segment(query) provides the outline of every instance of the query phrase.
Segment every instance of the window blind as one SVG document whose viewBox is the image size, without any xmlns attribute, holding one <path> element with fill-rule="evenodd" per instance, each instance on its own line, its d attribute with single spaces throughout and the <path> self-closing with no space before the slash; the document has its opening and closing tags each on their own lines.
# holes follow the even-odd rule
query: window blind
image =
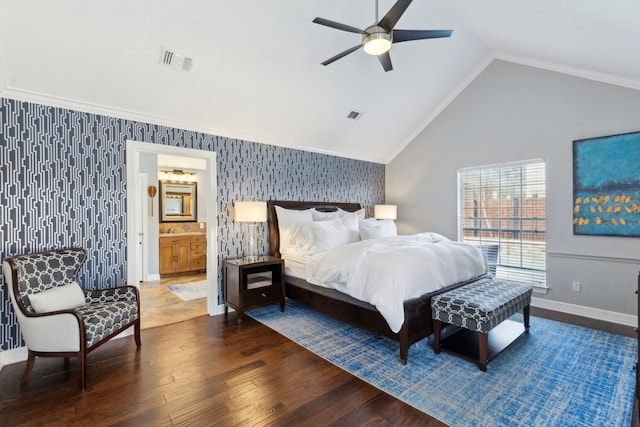
<svg viewBox="0 0 640 427">
<path fill-rule="evenodd" d="M 458 171 L 458 240 L 480 246 L 487 257 L 492 271 L 499 278 L 542 285 L 546 284 L 546 236 L 545 232 L 546 212 L 546 182 L 544 161 L 539 159 L 521 162 L 462 169 Z"/>
</svg>

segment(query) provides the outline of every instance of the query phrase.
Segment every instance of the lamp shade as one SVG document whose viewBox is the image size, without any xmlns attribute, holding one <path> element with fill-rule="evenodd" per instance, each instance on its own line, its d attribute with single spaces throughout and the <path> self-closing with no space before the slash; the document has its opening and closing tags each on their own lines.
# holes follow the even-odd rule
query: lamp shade
<svg viewBox="0 0 640 427">
<path fill-rule="evenodd" d="M 397 205 L 374 205 L 374 215 L 375 219 L 388 219 L 397 220 Z"/>
<path fill-rule="evenodd" d="M 267 211 L 266 202 L 254 201 L 240 201 L 235 203 L 235 222 L 267 222 Z"/>
</svg>

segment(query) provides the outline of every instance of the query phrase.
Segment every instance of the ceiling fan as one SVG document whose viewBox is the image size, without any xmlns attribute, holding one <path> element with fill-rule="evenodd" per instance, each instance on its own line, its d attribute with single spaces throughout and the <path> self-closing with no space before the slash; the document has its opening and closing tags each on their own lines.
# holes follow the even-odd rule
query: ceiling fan
<svg viewBox="0 0 640 427">
<path fill-rule="evenodd" d="M 413 0 L 398 0 L 381 20 L 378 22 L 378 0 L 376 0 L 375 5 L 376 23 L 363 30 L 333 21 L 317 17 L 312 21 L 315 23 L 344 31 L 361 34 L 362 36 L 362 43 L 355 46 L 342 52 L 323 62 L 322 65 L 328 65 L 337 60 L 346 56 L 362 47 L 366 53 L 377 56 L 386 73 L 393 69 L 389 53 L 390 48 L 392 43 L 416 40 L 449 37 L 453 30 L 395 30 L 394 28 L 398 21 Z"/>
</svg>

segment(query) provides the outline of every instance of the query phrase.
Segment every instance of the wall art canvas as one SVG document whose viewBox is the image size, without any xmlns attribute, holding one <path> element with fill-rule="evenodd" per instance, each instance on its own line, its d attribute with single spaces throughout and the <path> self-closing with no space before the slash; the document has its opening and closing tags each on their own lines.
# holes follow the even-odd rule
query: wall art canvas
<svg viewBox="0 0 640 427">
<path fill-rule="evenodd" d="M 573 141 L 573 184 L 574 188 L 573 223 L 574 234 L 579 235 L 625 236 L 640 237 L 640 132 L 635 132 Z"/>
</svg>

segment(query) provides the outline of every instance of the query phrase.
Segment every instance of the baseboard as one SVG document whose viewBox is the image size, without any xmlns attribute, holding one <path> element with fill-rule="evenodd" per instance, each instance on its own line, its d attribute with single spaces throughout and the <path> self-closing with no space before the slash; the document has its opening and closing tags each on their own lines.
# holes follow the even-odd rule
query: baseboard
<svg viewBox="0 0 640 427">
<path fill-rule="evenodd" d="M 636 316 L 599 309 L 590 307 L 582 306 L 540 298 L 532 297 L 531 305 L 536 307 L 573 315 L 600 320 L 623 325 L 635 327 L 639 324 Z"/>
<path fill-rule="evenodd" d="M 212 310 L 209 313 L 210 317 L 211 316 L 222 314 L 224 313 L 225 306 L 224 304 L 220 304 L 218 305 L 214 305 Z M 229 307 L 228 310 L 229 312 L 233 312 L 235 310 L 231 307 Z"/>
<path fill-rule="evenodd" d="M 158 281 L 161 279 L 160 274 L 148 274 L 145 280 L 146 281 Z"/>
<path fill-rule="evenodd" d="M 28 350 L 26 346 L 25 346 L 3 351 L 0 351 L 0 371 L 3 366 L 27 360 L 28 354 Z"/>
</svg>

